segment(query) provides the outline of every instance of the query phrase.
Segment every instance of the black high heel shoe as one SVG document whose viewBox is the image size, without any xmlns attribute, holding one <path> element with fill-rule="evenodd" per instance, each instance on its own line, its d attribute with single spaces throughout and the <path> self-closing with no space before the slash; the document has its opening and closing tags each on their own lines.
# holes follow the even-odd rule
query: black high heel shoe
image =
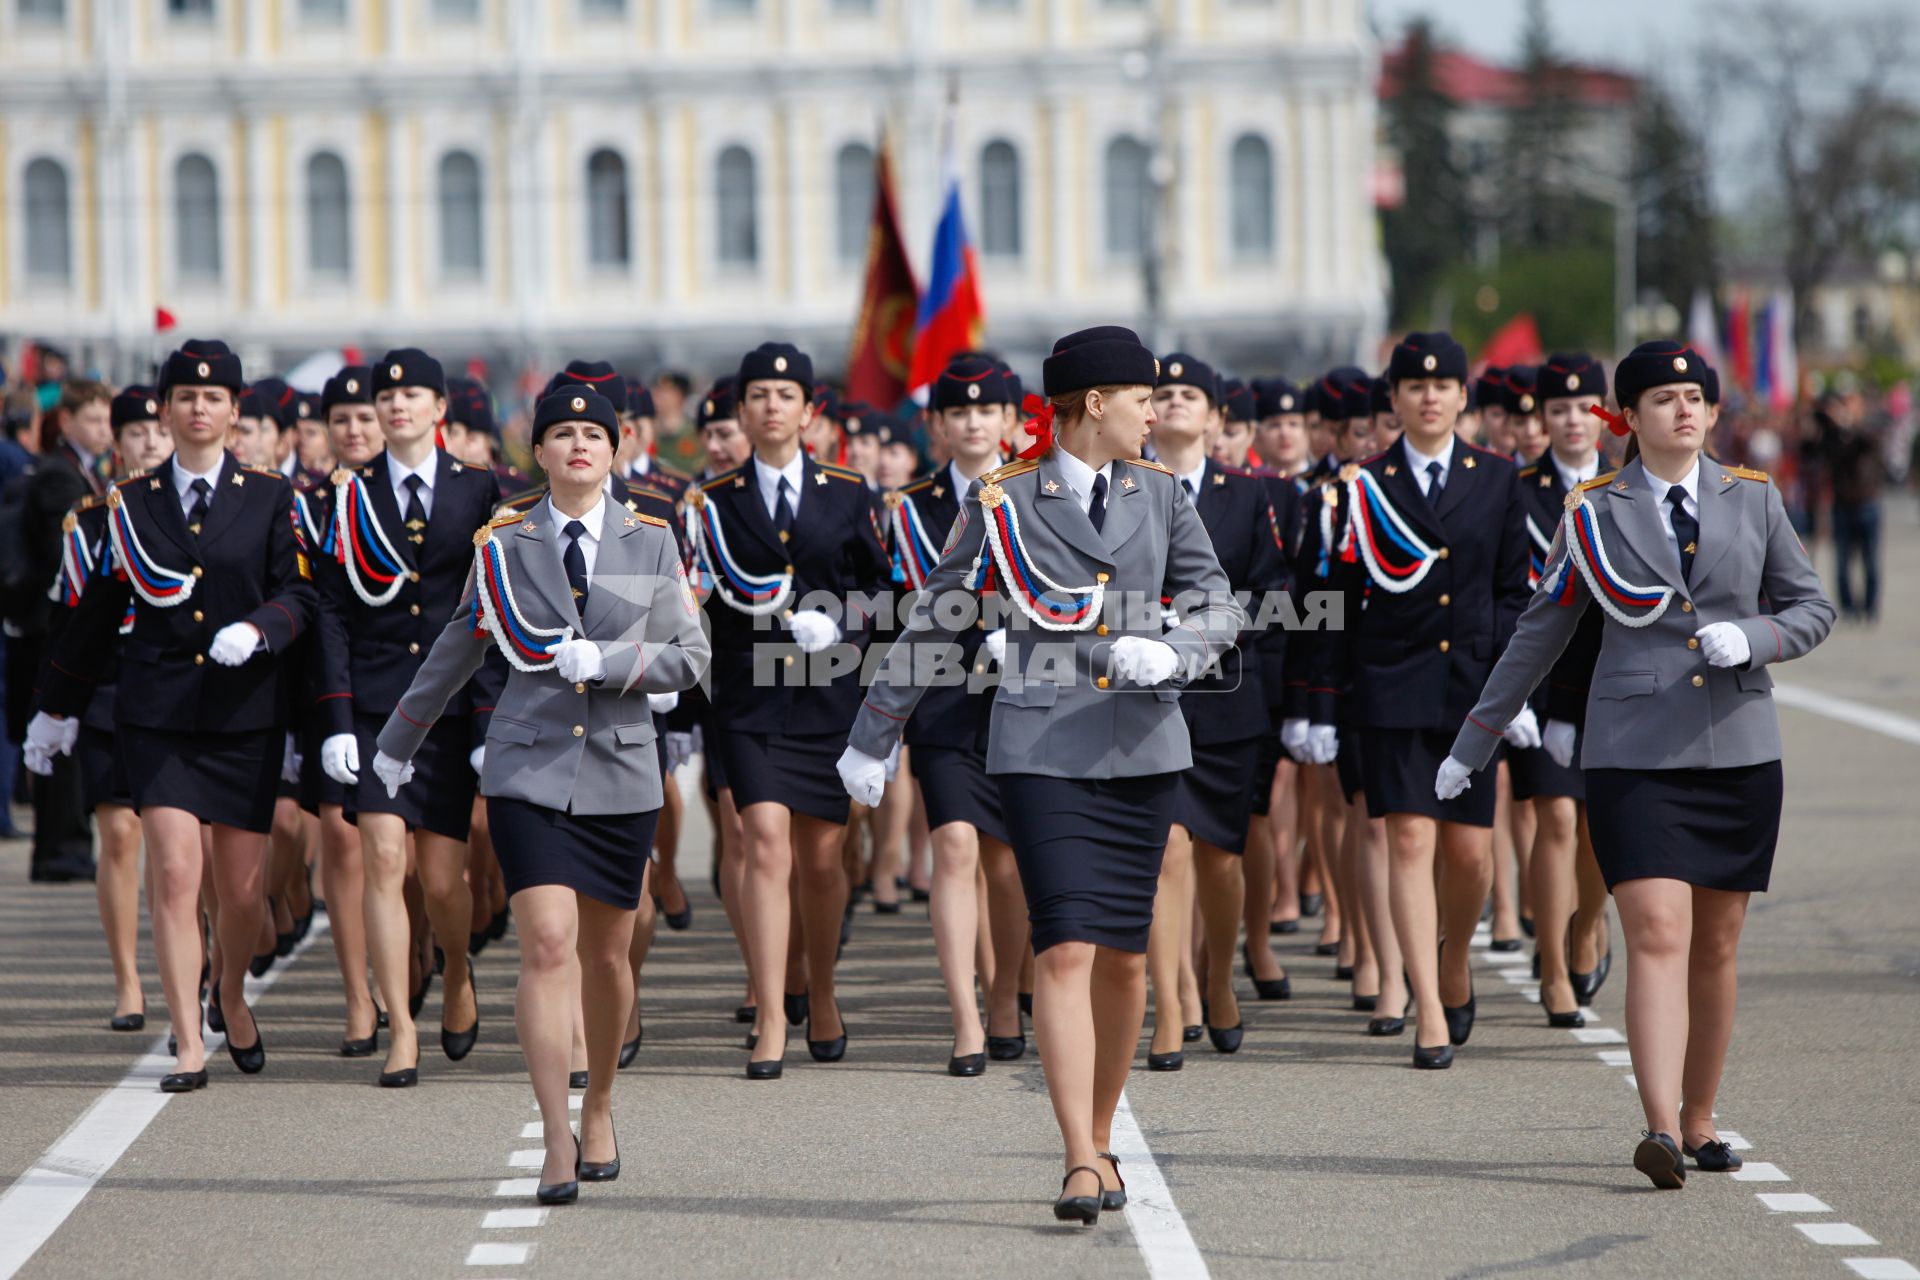
<svg viewBox="0 0 1920 1280">
<path fill-rule="evenodd" d="M 752 1004 L 744 1004 L 736 1007 L 733 1017 L 736 1023 L 750 1025 L 757 1020 L 757 1007 Z"/>
<path fill-rule="evenodd" d="M 378 1028 L 377 1025 L 372 1035 L 358 1040 L 342 1039 L 339 1050 L 340 1056 L 347 1058 L 362 1058 L 370 1056 L 378 1050 Z"/>
<path fill-rule="evenodd" d="M 569 1088 L 573 1090 L 585 1090 L 589 1085 L 591 1073 L 587 1070 L 569 1071 Z"/>
<path fill-rule="evenodd" d="M 1413 1051 L 1413 1065 L 1416 1069 L 1431 1070 L 1442 1070 L 1450 1068 L 1454 1059 L 1454 1051 L 1451 1044 L 1428 1048 L 1416 1044 Z"/>
<path fill-rule="evenodd" d="M 1182 1043 L 1191 1043 L 1198 1042 L 1204 1036 L 1204 1027 L 1200 1024 L 1182 1026 Z"/>
<path fill-rule="evenodd" d="M 1378 995 L 1365 996 L 1356 994 L 1351 997 L 1352 1010 L 1362 1012 L 1374 1012 L 1378 1006 Z"/>
<path fill-rule="evenodd" d="M 579 1141 L 576 1134 L 575 1138 L 576 1146 L 575 1179 L 567 1182 L 552 1184 L 538 1184 L 536 1191 L 536 1201 L 542 1205 L 559 1205 L 575 1203 L 578 1198 L 579 1188 L 578 1184 L 583 1174 L 583 1166 Z"/>
<path fill-rule="evenodd" d="M 1367 1035 L 1377 1037 L 1391 1037 L 1403 1034 L 1406 1026 L 1406 1019 L 1404 1015 L 1396 1017 L 1377 1017 L 1369 1020 L 1367 1027 Z"/>
<path fill-rule="evenodd" d="M 624 1042 L 621 1046 L 617 1062 L 618 1069 L 625 1069 L 634 1061 L 641 1046 L 644 1032 L 643 1023 L 637 1030 L 634 1038 L 630 1041 Z"/>
<path fill-rule="evenodd" d="M 1464 1045 L 1470 1036 L 1476 1016 L 1476 1001 L 1470 984 L 1470 995 L 1468 1000 L 1463 1006 L 1443 1008 L 1450 1044 L 1456 1046 Z"/>
<path fill-rule="evenodd" d="M 1026 1050 L 1026 1041 L 1023 1022 L 1020 1028 L 1020 1033 L 1010 1037 L 992 1035 L 989 1022 L 986 1040 L 988 1057 L 997 1061 L 1012 1061 L 1024 1057 Z"/>
<path fill-rule="evenodd" d="M 618 1153 L 616 1136 L 616 1151 L 613 1160 L 605 1162 L 583 1162 L 578 1164 L 577 1176 L 580 1181 L 608 1182 L 617 1180 L 620 1172 L 621 1162 Z"/>
<path fill-rule="evenodd" d="M 771 1059 L 761 1060 L 749 1059 L 746 1065 L 746 1079 L 757 1081 L 781 1079 L 783 1074 L 783 1056 Z M 752 1038 L 757 1046 L 757 1035 Z M 750 1045 L 749 1054 L 754 1050 Z"/>
<path fill-rule="evenodd" d="M 1057 1220 L 1078 1222 L 1084 1225 L 1094 1225 L 1098 1221 L 1104 1195 L 1098 1170 L 1090 1166 L 1075 1166 L 1063 1178 L 1060 1198 L 1054 1203 L 1053 1212 Z M 1076 1173 L 1085 1171 L 1094 1176 L 1096 1185 L 1096 1195 L 1068 1197 L 1065 1193 L 1068 1184 Z"/>
<path fill-rule="evenodd" d="M 783 1013 L 790 1027 L 799 1026 L 809 1019 L 809 994 L 804 991 L 799 993 L 783 993 Z"/>
<path fill-rule="evenodd" d="M 963 1078 L 979 1077 L 984 1075 L 987 1056 L 985 1052 L 966 1055 L 951 1055 L 947 1066 L 948 1075 Z"/>
<path fill-rule="evenodd" d="M 263 1039 L 256 1018 L 255 1023 L 255 1042 L 251 1047 L 239 1048 L 229 1037 L 226 1047 L 230 1057 L 238 1070 L 247 1075 L 259 1074 L 264 1068 L 266 1060 Z"/>
<path fill-rule="evenodd" d="M 1590 973 L 1570 973 L 1570 977 L 1578 1003 L 1583 1007 L 1591 1005 L 1595 996 L 1604 984 L 1611 970 L 1611 947 L 1601 957 L 1595 970 Z"/>
<path fill-rule="evenodd" d="M 1320 893 L 1301 894 L 1299 898 L 1300 915 L 1304 917 L 1311 917 L 1319 915 L 1324 901 L 1324 895 Z"/>
<path fill-rule="evenodd" d="M 1680 1149 L 1668 1134 L 1643 1131 L 1643 1139 L 1635 1150 L 1634 1167 L 1648 1178 L 1657 1189 L 1667 1190 L 1684 1188 L 1686 1179 L 1686 1167 Z"/>
<path fill-rule="evenodd" d="M 504 937 L 510 917 L 510 909 L 504 905 L 490 920 L 487 930 L 488 935 L 491 940 L 498 941 Z"/>
<path fill-rule="evenodd" d="M 811 1016 L 807 1022 L 807 1045 L 810 1053 L 816 1062 L 825 1063 L 835 1063 L 842 1060 L 846 1050 L 848 1038 L 844 1021 L 841 1035 L 829 1040 L 817 1040 L 811 1037 Z"/>
<path fill-rule="evenodd" d="M 1018 1001 L 1021 1014 L 1031 1018 L 1033 1011 L 1033 993 L 1029 991 L 1018 992 Z"/>
<path fill-rule="evenodd" d="M 380 1088 L 414 1088 L 418 1082 L 418 1065 L 394 1071 L 382 1071 L 377 1079 Z"/>
<path fill-rule="evenodd" d="M 112 1017 L 109 1024 L 110 1029 L 117 1032 L 137 1032 L 145 1029 L 145 1018 L 144 1011 L 127 1014 L 117 1014 Z"/>
<path fill-rule="evenodd" d="M 469 965 L 469 988 L 473 995 L 475 1010 L 474 1022 L 468 1030 L 457 1032 L 450 1031 L 443 1025 L 439 1034 L 444 1054 L 450 1061 L 459 1062 L 469 1055 L 477 1042 L 480 1022 L 473 966 Z"/>
<path fill-rule="evenodd" d="M 159 1083 L 159 1090 L 164 1093 L 186 1093 L 205 1088 L 208 1083 L 208 1073 L 204 1067 L 196 1071 L 170 1073 L 162 1077 Z"/>
<path fill-rule="evenodd" d="M 1550 1009 L 1545 1010 L 1548 1025 L 1553 1028 L 1571 1029 L 1584 1026 L 1587 1021 L 1583 1012 L 1578 1006 L 1570 1012 L 1557 1012 Z"/>
<path fill-rule="evenodd" d="M 1160 1054 L 1150 1052 L 1147 1060 L 1148 1070 L 1154 1072 L 1174 1072 L 1182 1070 L 1184 1065 L 1184 1051 L 1175 1051 L 1170 1053 Z"/>
<path fill-rule="evenodd" d="M 409 995 L 409 1008 L 410 1016 L 417 1019 L 433 984 L 434 970 L 428 969 L 424 975 L 420 988 Z"/>
<path fill-rule="evenodd" d="M 220 984 L 217 979 L 211 986 L 208 997 L 205 1020 L 207 1030 L 216 1033 L 224 1034 L 226 1029 L 224 1014 L 220 1006 Z"/>
<path fill-rule="evenodd" d="M 469 938 L 469 944 L 467 950 L 469 957 L 477 956 L 482 953 L 491 939 L 485 927 L 477 931 L 470 931 Z"/>
<path fill-rule="evenodd" d="M 1255 989 L 1257 998 L 1262 1001 L 1279 1001 L 1291 999 L 1290 977 L 1284 975 L 1278 980 L 1265 980 L 1257 977 L 1253 972 L 1250 955 L 1250 944 L 1243 943 L 1243 963 L 1247 977 Z"/>
<path fill-rule="evenodd" d="M 1205 1028 L 1207 1035 L 1215 1050 L 1223 1054 L 1234 1054 L 1242 1047 L 1244 1032 L 1244 1019 L 1231 1027 L 1220 1028 L 1209 1025 Z"/>
<path fill-rule="evenodd" d="M 1107 1190 L 1103 1188 L 1101 1195 L 1101 1211 L 1116 1211 L 1124 1209 L 1127 1203 L 1127 1196 L 1124 1180 L 1119 1171 L 1119 1160 L 1110 1152 L 1100 1152 L 1099 1157 L 1113 1164 L 1115 1179 L 1121 1183 L 1117 1190 Z"/>
<path fill-rule="evenodd" d="M 1269 936 L 1298 934 L 1300 928 L 1299 921 L 1295 919 L 1282 921 L 1270 921 L 1268 928 Z"/>
</svg>

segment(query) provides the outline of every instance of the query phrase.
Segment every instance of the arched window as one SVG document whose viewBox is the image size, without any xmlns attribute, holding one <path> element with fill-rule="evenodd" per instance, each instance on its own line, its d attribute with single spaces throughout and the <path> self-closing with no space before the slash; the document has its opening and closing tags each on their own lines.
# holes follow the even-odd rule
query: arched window
<svg viewBox="0 0 1920 1280">
<path fill-rule="evenodd" d="M 477 159 L 467 151 L 451 151 L 442 156 L 438 168 L 438 191 L 441 273 L 447 278 L 473 280 L 484 272 L 484 259 L 481 169 Z"/>
<path fill-rule="evenodd" d="M 592 153 L 587 163 L 589 264 L 595 267 L 626 268 L 630 262 L 628 181 L 626 162 L 612 149 L 599 149 Z"/>
<path fill-rule="evenodd" d="M 721 152 L 716 163 L 716 188 L 718 261 L 724 265 L 751 267 L 757 265 L 757 199 L 754 157 L 743 147 L 731 146 Z"/>
<path fill-rule="evenodd" d="M 1149 171 L 1150 156 L 1147 146 L 1135 137 L 1122 135 L 1108 144 L 1105 162 L 1105 241 L 1108 255 L 1117 258 L 1139 258 L 1147 248 L 1148 219 L 1153 192 Z"/>
<path fill-rule="evenodd" d="M 29 162 L 24 173 L 26 233 L 26 276 L 33 282 L 48 284 L 67 284 L 71 278 L 71 242 L 69 189 L 66 171 L 58 162 L 42 157 Z"/>
<path fill-rule="evenodd" d="M 347 171 L 341 158 L 333 152 L 323 151 L 311 155 L 306 164 L 306 190 L 308 265 L 310 274 L 318 280 L 342 282 L 349 276 L 351 268 L 350 203 Z"/>
<path fill-rule="evenodd" d="M 857 265 L 864 261 L 875 193 L 875 161 L 873 149 L 863 143 L 849 143 L 838 151 L 835 164 L 835 204 L 836 252 L 838 261 L 845 265 Z"/>
<path fill-rule="evenodd" d="M 1255 134 L 1244 134 L 1235 141 L 1231 154 L 1231 245 L 1234 256 L 1243 259 L 1264 259 L 1271 257 L 1274 247 L 1274 209 L 1272 150 L 1265 139 Z"/>
<path fill-rule="evenodd" d="M 175 231 L 176 268 L 181 281 L 193 283 L 210 283 L 219 281 L 222 268 L 218 176 L 212 161 L 202 154 L 190 153 L 177 160 L 174 173 Z"/>
<path fill-rule="evenodd" d="M 1012 143 L 995 139 L 982 150 L 980 162 L 980 185 L 982 252 L 989 257 L 1019 258 L 1021 252 L 1021 182 L 1018 153 Z"/>
</svg>

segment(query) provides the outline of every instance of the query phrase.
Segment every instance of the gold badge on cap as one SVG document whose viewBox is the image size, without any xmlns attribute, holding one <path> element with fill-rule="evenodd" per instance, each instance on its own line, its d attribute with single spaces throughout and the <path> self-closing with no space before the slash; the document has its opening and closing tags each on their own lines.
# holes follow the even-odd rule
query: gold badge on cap
<svg viewBox="0 0 1920 1280">
<path fill-rule="evenodd" d="M 397 380 L 402 378 L 404 370 L 402 365 L 398 363 L 394 363 L 389 368 L 388 372 L 391 379 Z"/>
<path fill-rule="evenodd" d="M 1170 376 L 1177 377 L 1181 376 L 1183 372 L 1183 365 L 1177 361 L 1168 366 L 1167 372 Z"/>
<path fill-rule="evenodd" d="M 1157 357 L 1154 359 L 1155 375 L 1156 380 L 1160 375 L 1161 369 L 1160 362 Z"/>
<path fill-rule="evenodd" d="M 848 418 L 847 425 L 847 431 L 856 435 L 860 430 L 860 419 L 857 417 Z"/>
<path fill-rule="evenodd" d="M 197 374 L 202 377 L 210 376 L 211 371 L 209 362 L 203 361 L 197 365 Z"/>
<path fill-rule="evenodd" d="M 788 361 L 786 357 L 782 356 L 777 356 L 773 362 L 773 366 L 776 372 L 785 372 L 788 367 Z"/>
<path fill-rule="evenodd" d="M 310 417 L 311 411 L 311 406 L 304 400 L 300 400 L 298 404 L 297 412 L 299 417 L 304 418 Z"/>
<path fill-rule="evenodd" d="M 1436 370 L 1438 363 L 1437 356 L 1433 354 L 1427 354 L 1423 361 L 1423 367 L 1425 371 L 1432 372 Z"/>
<path fill-rule="evenodd" d="M 1519 404 L 1520 409 L 1523 414 L 1531 413 L 1535 406 L 1534 397 L 1529 394 L 1524 394 L 1520 397 Z"/>
<path fill-rule="evenodd" d="M 150 415 L 157 414 L 157 402 L 150 397 L 145 403 L 146 412 Z"/>
<path fill-rule="evenodd" d="M 980 386 L 976 382 L 968 385 L 967 390 L 969 400 L 978 400 L 981 394 Z"/>
<path fill-rule="evenodd" d="M 345 390 L 347 394 L 352 395 L 358 394 L 359 388 L 357 379 L 350 378 L 345 381 Z"/>
<path fill-rule="evenodd" d="M 1672 364 L 1675 371 L 1685 373 L 1688 369 L 1688 364 L 1684 356 L 1674 356 Z"/>
<path fill-rule="evenodd" d="M 1570 374 L 1566 381 L 1567 389 L 1571 392 L 1579 390 L 1581 384 L 1579 375 L 1575 374 Z"/>
<path fill-rule="evenodd" d="M 571 402 L 572 409 L 576 412 L 580 412 L 586 410 L 586 402 L 583 396 L 575 396 Z"/>
<path fill-rule="evenodd" d="M 714 400 L 708 399 L 705 403 L 705 411 L 708 416 L 712 416 L 715 412 L 716 407 Z"/>
<path fill-rule="evenodd" d="M 1280 402 L 1280 406 L 1283 412 L 1292 410 L 1294 406 L 1294 397 L 1291 395 L 1283 395 Z"/>
</svg>

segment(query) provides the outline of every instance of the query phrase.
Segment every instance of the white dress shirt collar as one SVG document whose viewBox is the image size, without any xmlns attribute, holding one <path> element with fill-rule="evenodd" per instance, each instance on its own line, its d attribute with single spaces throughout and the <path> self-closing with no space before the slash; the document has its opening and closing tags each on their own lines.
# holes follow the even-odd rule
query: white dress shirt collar
<svg viewBox="0 0 1920 1280">
<path fill-rule="evenodd" d="M 570 517 L 553 505 L 551 494 L 545 499 L 546 517 L 555 532 L 555 545 L 559 554 L 564 555 L 568 538 L 565 532 L 568 523 L 577 518 L 583 526 L 580 545 L 587 573 L 592 577 L 602 536 L 607 507 L 607 493 L 603 488 L 592 508 L 582 517 Z"/>
<path fill-rule="evenodd" d="M 1088 464 L 1063 448 L 1057 448 L 1052 452 L 1062 478 L 1073 492 L 1080 507 L 1084 512 L 1091 500 L 1095 474 L 1108 476 L 1108 497 L 1111 501 L 1111 476 L 1113 463 L 1109 462 L 1101 467 L 1097 473 Z"/>
<path fill-rule="evenodd" d="M 1684 505 L 1689 514 L 1698 515 L 1698 493 L 1700 468 L 1697 456 L 1687 475 L 1676 484 L 1663 480 L 1649 471 L 1645 471 L 1646 478 L 1662 514 L 1662 520 L 1667 519 L 1666 512 L 1670 490 L 1675 487 L 1681 487 L 1686 495 Z"/>
<path fill-rule="evenodd" d="M 1455 436 L 1450 432 L 1446 437 L 1440 452 L 1435 454 L 1427 454 L 1417 447 L 1410 438 L 1403 434 L 1401 438 L 1411 468 L 1424 493 L 1429 489 L 1432 478 L 1428 471 L 1429 465 L 1438 462 L 1441 467 L 1439 482 L 1444 486 L 1450 473 L 1452 460 L 1455 450 Z"/>
<path fill-rule="evenodd" d="M 970 478 L 964 475 L 958 467 L 957 462 L 950 460 L 946 469 L 951 492 L 955 495 L 956 499 L 963 499 L 972 482 Z"/>
<path fill-rule="evenodd" d="M 1558 474 L 1564 488 L 1570 492 L 1579 484 L 1595 478 L 1598 474 L 1599 458 L 1597 452 L 1578 467 L 1571 469 L 1550 448 L 1547 455 Z"/>
<path fill-rule="evenodd" d="M 1198 497 L 1202 490 L 1202 485 L 1206 469 L 1206 458 L 1203 456 L 1198 466 L 1191 472 L 1181 474 L 1176 478 L 1185 484 L 1182 492 L 1186 492 L 1189 499 L 1197 504 Z"/>
<path fill-rule="evenodd" d="M 753 466 L 761 497 L 770 517 L 777 508 L 780 480 L 785 477 L 790 487 L 789 503 L 796 517 L 802 495 L 801 491 L 804 474 L 805 453 L 797 451 L 784 467 L 775 468 L 760 458 L 757 453 L 753 457 Z"/>
<path fill-rule="evenodd" d="M 205 479 L 209 485 L 208 502 L 217 491 L 218 479 L 226 461 L 223 454 L 212 469 L 206 473 L 194 473 L 187 470 L 180 462 L 177 456 L 173 459 L 173 482 L 177 497 L 182 507 L 183 513 L 191 510 L 194 500 L 191 490 L 192 482 L 197 479 Z"/>
<path fill-rule="evenodd" d="M 387 466 L 392 486 L 404 504 L 406 493 L 404 482 L 409 475 L 418 475 L 421 479 L 423 488 L 429 492 L 433 488 L 437 467 L 437 450 L 429 452 L 418 466 L 410 468 L 404 464 L 390 451 L 387 456 Z"/>
</svg>

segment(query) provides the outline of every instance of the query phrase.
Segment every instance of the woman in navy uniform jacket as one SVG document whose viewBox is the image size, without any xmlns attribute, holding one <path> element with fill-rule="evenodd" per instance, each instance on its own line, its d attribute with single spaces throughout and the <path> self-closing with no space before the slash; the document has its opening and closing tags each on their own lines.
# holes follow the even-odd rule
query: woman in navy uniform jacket
<svg viewBox="0 0 1920 1280">
<path fill-rule="evenodd" d="M 1009 629 L 1007 670 L 994 705 L 987 753 L 1027 895 L 1036 959 L 1035 1026 L 1068 1166 L 1055 1216 L 1087 1223 L 1125 1204 L 1125 1190 L 1108 1147 L 1113 1116 L 1137 1045 L 1145 1005 L 1145 953 L 1178 774 L 1193 762 L 1178 692 L 1231 644 L 1245 623 L 1197 514 L 1167 470 L 1138 456 L 1154 419 L 1151 398 L 1159 363 L 1128 329 L 1103 326 L 1061 338 L 1043 367 L 1050 409 L 1032 423 L 1033 457 L 989 472 L 973 485 L 927 589 L 936 597 L 979 590 L 987 564 L 1028 624 Z M 877 673 L 839 766 L 849 795 L 871 804 L 884 786 L 885 762 L 924 688 L 914 671 L 921 645 L 943 650 L 966 623 L 936 608 L 916 611 Z M 1181 620 L 1166 629 L 1157 603 L 1164 595 L 1181 599 Z"/>
<path fill-rule="evenodd" d="M 219 341 L 191 340 L 167 359 L 160 378 L 161 413 L 176 443 L 176 454 L 147 476 L 124 480 L 108 494 L 115 572 L 92 579 L 47 674 L 42 704 L 47 717 L 78 717 L 110 660 L 130 603 L 135 621 L 122 649 L 121 686 L 140 695 L 116 700 L 117 733 L 132 801 L 139 810 L 150 864 L 151 909 L 158 965 L 178 1046 L 177 1070 L 160 1081 L 164 1092 L 188 1092 L 207 1083 L 199 1014 L 201 825 L 209 823 L 228 1052 L 243 1073 L 264 1068 L 264 1041 L 240 993 L 263 920 L 267 847 L 290 717 L 281 656 L 311 624 L 316 607 L 306 549 L 296 528 L 292 486 L 279 472 L 243 468 L 223 449 L 243 384 L 239 358 Z M 78 720 L 57 726 L 71 736 Z"/>
<path fill-rule="evenodd" d="M 882 539 L 882 505 L 858 473 L 816 462 L 800 449 L 800 440 L 814 414 L 810 357 L 788 344 L 766 343 L 743 357 L 736 381 L 738 414 L 755 447 L 749 462 L 704 484 L 689 497 L 701 565 L 713 582 L 705 607 L 713 640 L 712 715 L 721 731 L 707 748 L 718 751 L 744 827 L 746 850 L 743 907 L 757 1020 L 749 1041 L 749 1078 L 778 1079 L 786 1040 L 782 998 L 790 929 L 790 884 L 797 870 L 808 983 L 806 1039 L 815 1061 L 834 1062 L 845 1056 L 846 1034 L 834 994 L 834 965 L 848 888 L 840 851 L 850 806 L 833 767 L 860 704 L 860 661 L 873 622 L 847 603 L 850 595 L 880 596 L 891 570 Z"/>
<path fill-rule="evenodd" d="M 328 724 L 321 757 L 327 773 L 346 787 L 345 817 L 359 826 L 366 873 L 364 901 L 370 957 L 391 1025 L 388 1056 L 379 1081 L 388 1088 L 415 1084 L 420 1057 L 412 1012 L 425 989 L 412 989 L 408 961 L 411 932 L 403 894 L 410 832 L 428 916 L 445 955 L 441 1040 L 445 1056 L 457 1062 L 470 1053 L 478 1033 L 478 1009 L 466 947 L 472 923 L 472 894 L 465 878 L 476 763 L 499 680 L 484 671 L 453 713 L 437 722 L 415 763 L 424 784 L 395 798 L 360 769 L 378 732 L 457 605 L 471 565 L 471 536 L 491 518 L 500 497 L 496 478 L 488 469 L 467 466 L 434 445 L 434 432 L 446 412 L 445 378 L 438 360 L 414 348 L 390 350 L 372 366 L 372 391 L 387 448 L 356 472 L 335 473 L 334 559 L 320 561 L 322 706 Z"/>
<path fill-rule="evenodd" d="M 949 681 L 929 689 L 914 711 L 903 734 L 909 767 L 921 789 L 933 851 L 930 917 L 954 1026 L 954 1043 L 947 1070 L 957 1076 L 980 1076 L 987 1060 L 1018 1060 L 1026 1047 L 1018 997 L 1020 973 L 1029 936 L 1025 903 L 995 785 L 985 769 L 993 686 L 1007 631 L 983 613 L 980 624 L 956 634 Z M 1010 388 L 999 366 L 983 356 L 966 356 L 953 361 L 933 385 L 929 407 L 946 440 L 949 463 L 887 498 L 897 576 L 905 589 L 919 591 L 939 561 L 941 549 L 973 481 L 998 463 L 1002 420 L 1011 404 Z M 988 888 L 988 923 L 994 958 L 984 1031 L 978 1013 L 975 958 L 979 921 L 978 876 L 984 867 Z"/>
<path fill-rule="evenodd" d="M 1501 726 L 1514 716 L 1574 635 L 1589 604 L 1598 600 L 1606 616 L 1581 747 L 1594 852 L 1620 911 L 1628 948 L 1627 1026 L 1637 1086 L 1648 1126 L 1633 1163 L 1658 1188 L 1684 1186 L 1686 1154 L 1705 1172 L 1736 1169 L 1741 1161 L 1717 1136 L 1713 1107 L 1734 1018 L 1737 947 L 1751 893 L 1767 889 L 1778 834 L 1783 788 L 1780 735 L 1767 666 L 1800 657 L 1825 640 L 1836 613 L 1788 519 L 1780 493 L 1763 472 L 1723 467 L 1702 453 L 1710 417 L 1704 394 L 1705 363 L 1678 343 L 1658 342 L 1638 346 L 1615 370 L 1624 426 L 1635 433 L 1625 466 L 1575 489 L 1541 585 L 1435 777 L 1436 796 L 1457 796 L 1490 757 Z"/>
<path fill-rule="evenodd" d="M 1475 1008 L 1469 967 L 1471 938 L 1491 883 L 1493 788 L 1444 803 L 1436 801 L 1430 782 L 1456 724 L 1507 641 L 1528 595 L 1525 503 L 1512 460 L 1457 441 L 1454 428 L 1465 404 L 1466 352 L 1447 334 L 1415 333 L 1394 347 L 1388 371 L 1403 436 L 1383 454 L 1342 469 L 1342 500 L 1352 506 L 1335 576 L 1344 597 L 1344 632 L 1324 650 L 1331 661 L 1331 686 L 1350 687 L 1346 720 L 1360 728 L 1362 778 L 1370 815 L 1387 819 L 1393 918 L 1418 1013 L 1414 1066 L 1444 1069 L 1471 1032 Z M 1520 745 L 1538 744 L 1538 727 L 1528 712 L 1523 723 L 1508 730 Z M 1447 939 L 1441 965 L 1434 960 L 1441 935 Z M 1436 856 L 1441 869 L 1437 900 L 1434 880 Z"/>
</svg>

